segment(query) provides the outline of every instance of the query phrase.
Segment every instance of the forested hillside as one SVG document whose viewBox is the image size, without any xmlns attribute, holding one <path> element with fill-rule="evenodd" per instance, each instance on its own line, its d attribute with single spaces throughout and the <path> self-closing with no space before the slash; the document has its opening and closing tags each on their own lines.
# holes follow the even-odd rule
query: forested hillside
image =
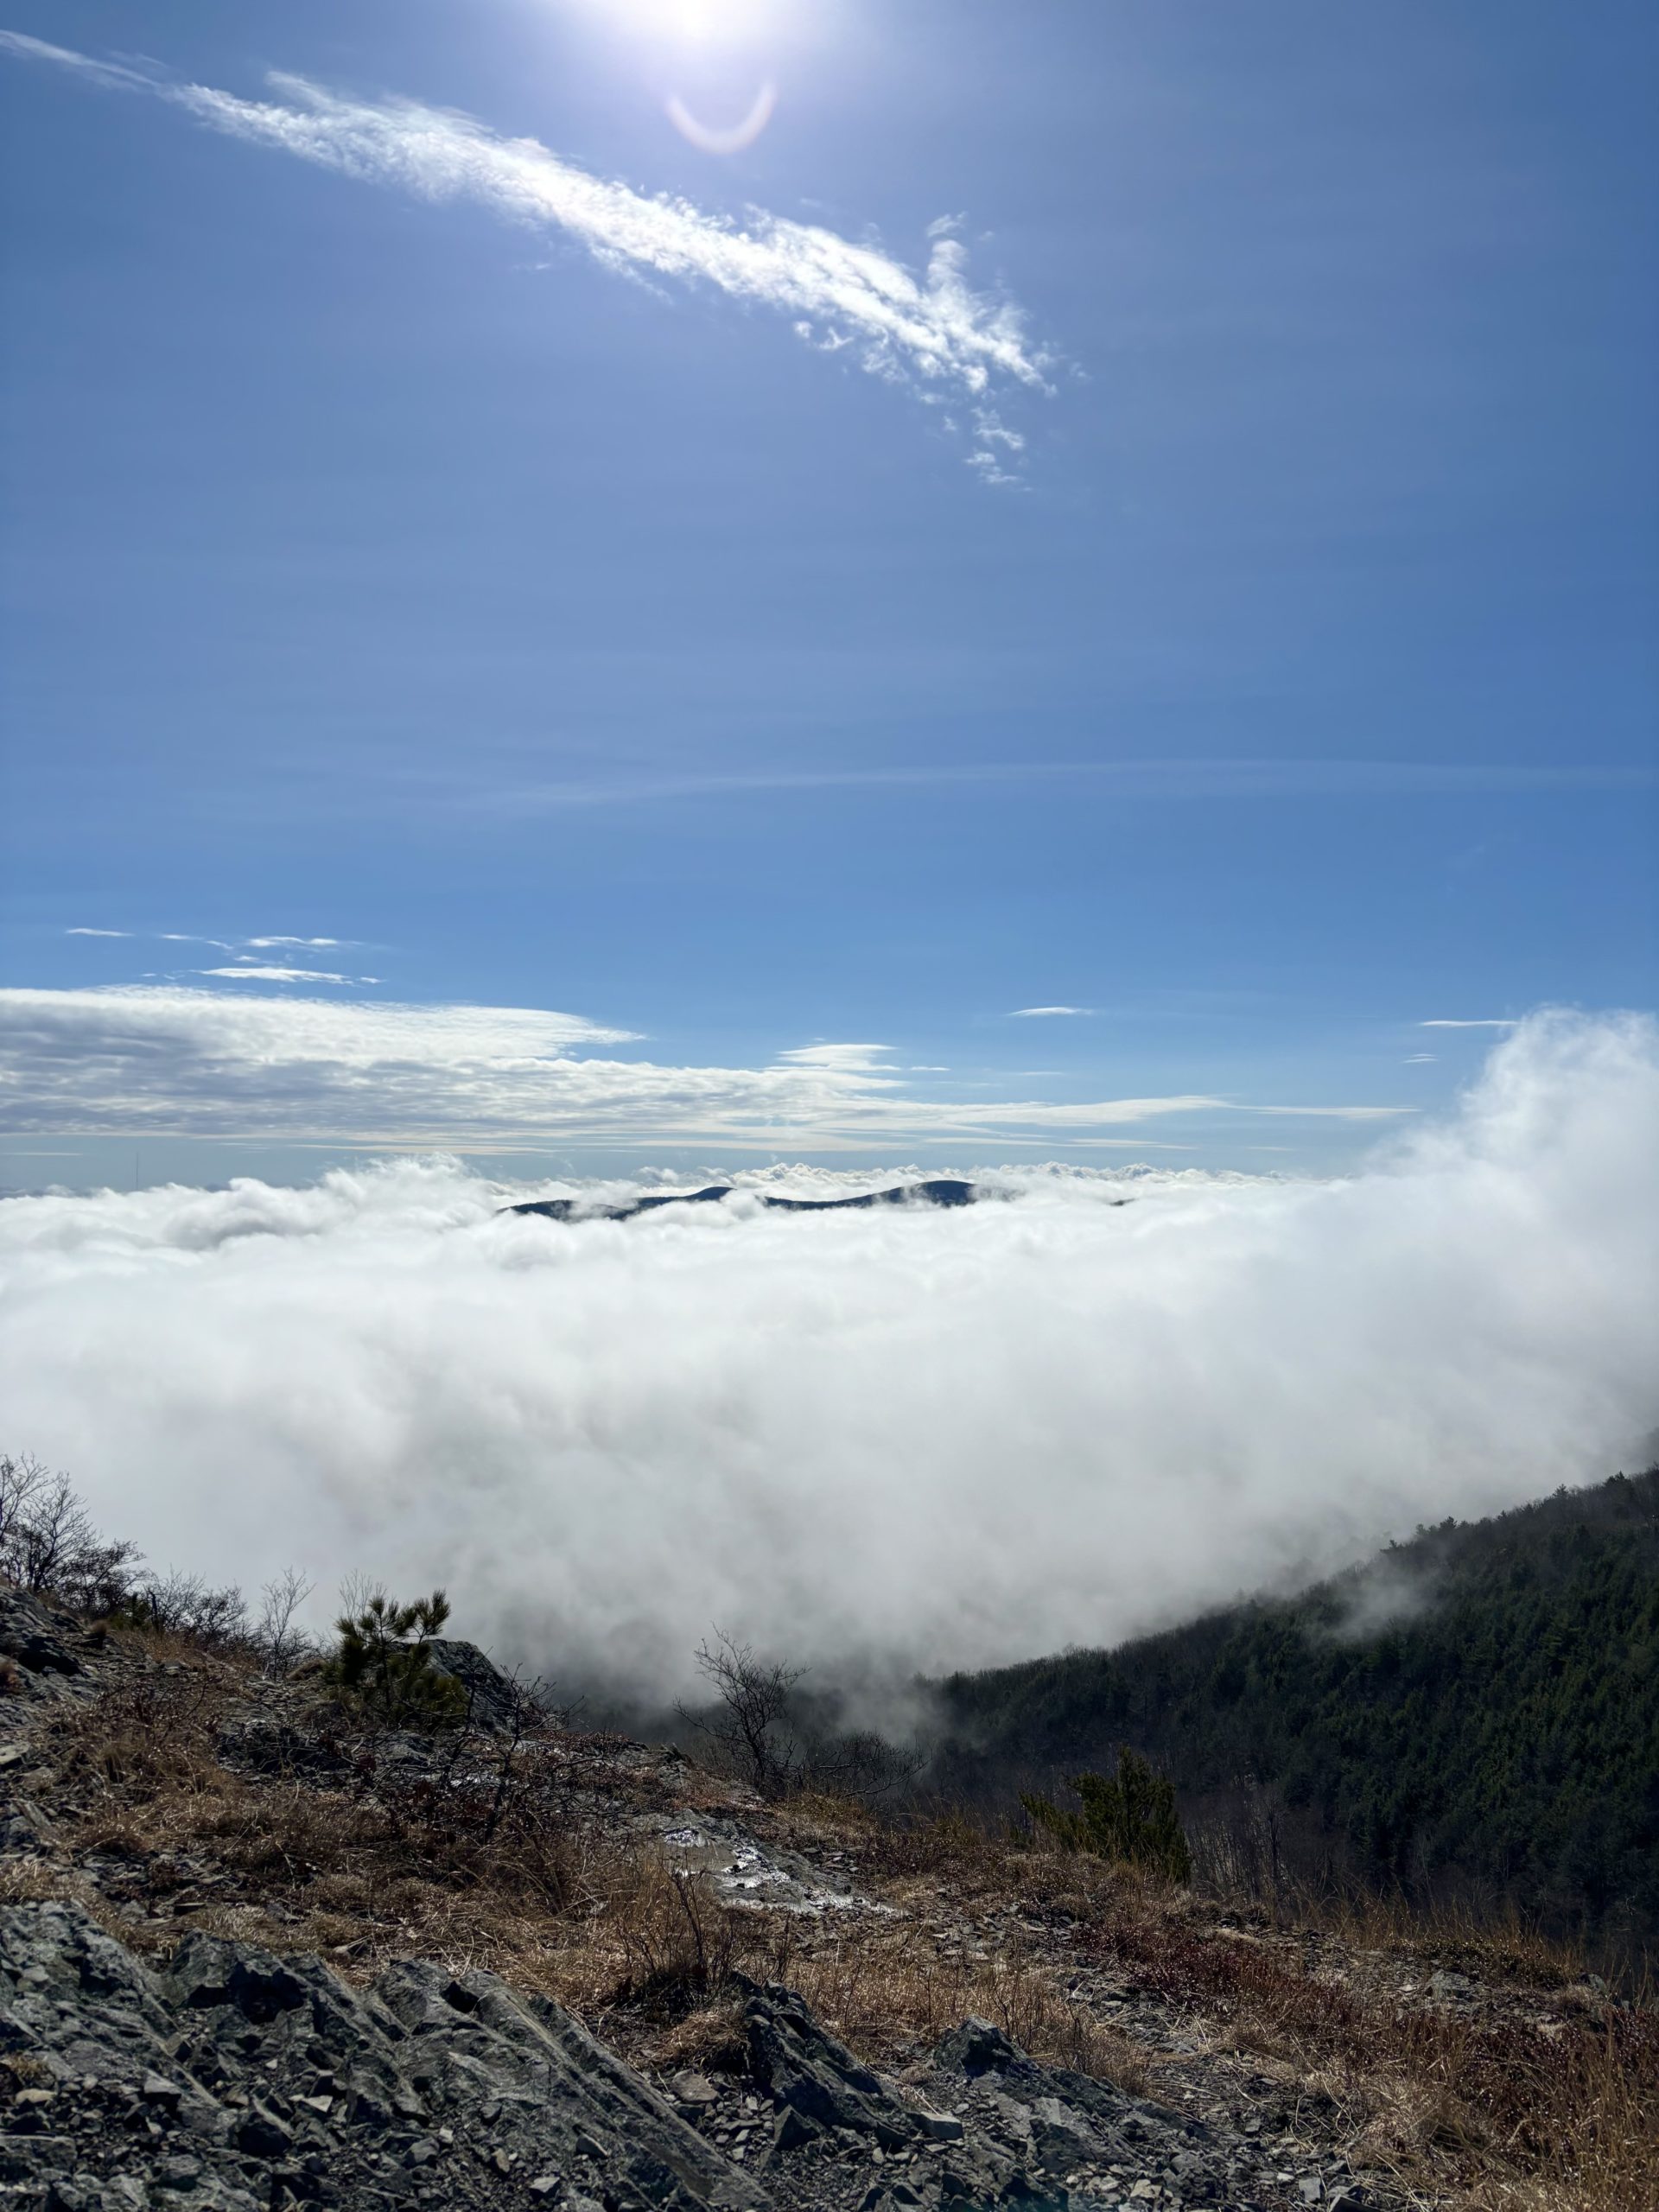
<svg viewBox="0 0 1659 2212">
<path fill-rule="evenodd" d="M 984 1803 L 1106 1763 L 1120 1742 L 1152 1755 L 1173 1776 L 1189 1815 L 1238 1819 L 1249 1806 L 1270 1808 L 1275 1849 L 1414 1892 L 1510 1899 L 1550 1922 L 1651 1935 L 1659 1926 L 1659 1467 L 1468 1525 L 1448 1522 L 1292 1600 L 1249 1602 L 1111 1651 L 1084 1652 L 950 1680 L 940 1686 L 949 1727 L 932 1772 L 941 1789 Z"/>
</svg>

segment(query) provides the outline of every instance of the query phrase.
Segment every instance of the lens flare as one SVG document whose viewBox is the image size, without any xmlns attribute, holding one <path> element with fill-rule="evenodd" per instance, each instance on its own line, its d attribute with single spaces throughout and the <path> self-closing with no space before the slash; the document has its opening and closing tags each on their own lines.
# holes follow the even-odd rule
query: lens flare
<svg viewBox="0 0 1659 2212">
<path fill-rule="evenodd" d="M 671 93 L 665 104 L 666 112 L 677 128 L 693 145 L 709 154 L 723 155 L 739 152 L 755 143 L 770 121 L 776 105 L 776 87 L 771 81 L 761 84 L 746 115 L 736 124 L 725 127 L 710 126 L 696 117 L 678 92 Z"/>
</svg>

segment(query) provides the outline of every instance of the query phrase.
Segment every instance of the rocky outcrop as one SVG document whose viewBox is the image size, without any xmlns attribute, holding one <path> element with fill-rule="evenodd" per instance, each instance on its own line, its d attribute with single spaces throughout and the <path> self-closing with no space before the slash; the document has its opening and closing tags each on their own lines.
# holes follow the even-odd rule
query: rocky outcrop
<svg viewBox="0 0 1659 2212">
<path fill-rule="evenodd" d="M 677 1753 L 569 1732 L 517 1746 L 531 1811 L 626 1853 L 660 1853 L 677 1881 L 704 1883 L 735 1924 L 768 1915 L 814 1966 L 912 1913 L 924 1962 L 930 1938 L 1045 1948 L 1074 1996 L 1123 2036 L 1134 2080 L 1154 2080 L 1162 2103 L 1035 2060 L 989 2021 L 968 2019 L 931 2050 L 901 2027 L 873 2041 L 880 2067 L 850 2051 L 789 1987 L 728 1975 L 689 2021 L 620 1991 L 587 2028 L 557 2005 L 490 1975 L 404 1956 L 361 1989 L 286 1944 L 321 1868 L 225 1851 L 214 1821 L 173 1822 L 142 1776 L 127 1789 L 101 1757 L 101 1698 L 118 1746 L 143 1733 L 190 1750 L 238 1808 L 234 1836 L 258 1844 L 261 1809 L 307 1792 L 377 1815 L 494 1793 L 507 1755 L 514 1688 L 474 1645 L 446 1639 L 435 1659 L 472 1693 L 472 1726 L 459 1737 L 397 1730 L 354 1736 L 310 1673 L 279 1681 L 212 1652 L 171 1654 L 0 1585 L 0 1866 L 10 1896 L 65 1899 L 0 1908 L 0 2212 L 260 2212 L 276 2207 L 556 2207 L 558 2212 L 1039 2212 L 1299 2211 L 1303 2205 L 1380 2212 L 1438 2201 L 1352 2168 L 1339 2113 L 1202 2048 L 1185 2013 L 1085 1957 L 1013 1896 L 967 1919 L 937 1886 L 899 1907 L 869 1894 L 854 1851 L 690 1769 Z M 391 1921 L 378 1892 L 346 1925 L 312 1919 L 305 1939 L 363 1964 L 451 1939 Z M 1493 2000 L 1457 1971 L 1427 1984 L 1429 2001 L 1460 2010 Z M 582 1940 L 569 1913 L 548 1920 L 553 1939 Z"/>
<path fill-rule="evenodd" d="M 888 2091 L 877 2076 L 821 2027 L 799 1997 L 775 1984 L 764 1991 L 741 1981 L 747 1996 L 744 2012 L 753 2079 L 777 2109 L 780 2122 L 791 2114 L 796 2124 L 783 2130 L 794 2142 L 804 2142 L 814 2131 L 841 2130 L 894 2152 L 921 2138 L 917 2116 Z"/>
<path fill-rule="evenodd" d="M 467 1724 L 473 1728 L 495 1733 L 510 1733 L 516 1722 L 522 1726 L 535 1709 L 530 1694 L 497 1667 L 477 1644 L 456 1638 L 429 1638 L 426 1645 L 433 1673 L 455 1680 L 467 1697 Z"/>
<path fill-rule="evenodd" d="M 0 1664 L 8 1664 L 9 1694 L 22 1700 L 16 1715 L 20 1722 L 29 1703 L 67 1695 L 93 1694 L 92 1663 L 106 1649 L 108 1639 L 100 1629 L 88 1627 L 74 1616 L 22 1589 L 0 1583 Z"/>
<path fill-rule="evenodd" d="M 660 2088 L 601 2044 L 560 2005 L 477 1970 L 454 1974 L 428 1961 L 399 1961 L 365 1991 L 352 1990 L 320 1961 L 194 1932 L 161 1967 L 147 1966 L 75 1904 L 45 1903 L 0 1908 L 0 2076 L 17 2085 L 0 2120 L 0 2202 L 44 2212 L 264 2212 L 264 2207 L 549 2206 L 566 2212 L 1048 2212 L 1121 2203 L 1239 2208 L 1284 2200 L 1240 2190 L 1236 2140 L 1079 2075 L 1037 2064 L 990 2023 L 969 2019 L 899 2082 L 861 2063 L 788 1988 L 735 1979 L 746 2052 L 717 2082 L 689 2071 Z M 1361 2207 L 1365 2192 L 1337 2186 L 1301 2201 Z"/>
<path fill-rule="evenodd" d="M 0 2139 L 0 2179 L 13 2202 L 51 2212 L 129 2212 L 154 2204 L 185 2212 L 241 2212 L 289 2202 L 365 2208 L 419 2202 L 462 2208 L 538 2202 L 615 2212 L 745 2212 L 765 2202 L 760 2187 L 699 2135 L 653 2088 L 549 1999 L 517 1993 L 487 1972 L 452 1975 L 429 1962 L 400 1962 L 365 1993 L 353 1992 L 319 1961 L 193 1934 L 160 1972 L 147 1967 L 75 1906 L 47 1903 L 0 1910 L 0 2056 L 21 2081 Z"/>
</svg>

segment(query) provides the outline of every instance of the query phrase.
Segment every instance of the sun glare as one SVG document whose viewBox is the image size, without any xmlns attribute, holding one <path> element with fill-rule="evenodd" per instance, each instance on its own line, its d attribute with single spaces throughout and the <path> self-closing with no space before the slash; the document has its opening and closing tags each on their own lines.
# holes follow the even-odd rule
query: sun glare
<svg viewBox="0 0 1659 2212">
<path fill-rule="evenodd" d="M 779 11 L 776 0 L 588 0 L 615 29 L 687 47 L 707 48 L 741 43 L 764 32 L 775 22 Z"/>
</svg>

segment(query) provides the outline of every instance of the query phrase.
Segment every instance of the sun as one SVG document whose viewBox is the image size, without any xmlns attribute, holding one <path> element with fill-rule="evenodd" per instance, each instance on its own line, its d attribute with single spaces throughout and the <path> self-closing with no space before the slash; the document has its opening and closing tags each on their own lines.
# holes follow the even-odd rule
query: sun
<svg viewBox="0 0 1659 2212">
<path fill-rule="evenodd" d="M 744 44 L 773 26 L 780 11 L 778 0 L 588 0 L 588 4 L 614 28 L 646 38 L 685 48 L 708 48 Z"/>
</svg>

